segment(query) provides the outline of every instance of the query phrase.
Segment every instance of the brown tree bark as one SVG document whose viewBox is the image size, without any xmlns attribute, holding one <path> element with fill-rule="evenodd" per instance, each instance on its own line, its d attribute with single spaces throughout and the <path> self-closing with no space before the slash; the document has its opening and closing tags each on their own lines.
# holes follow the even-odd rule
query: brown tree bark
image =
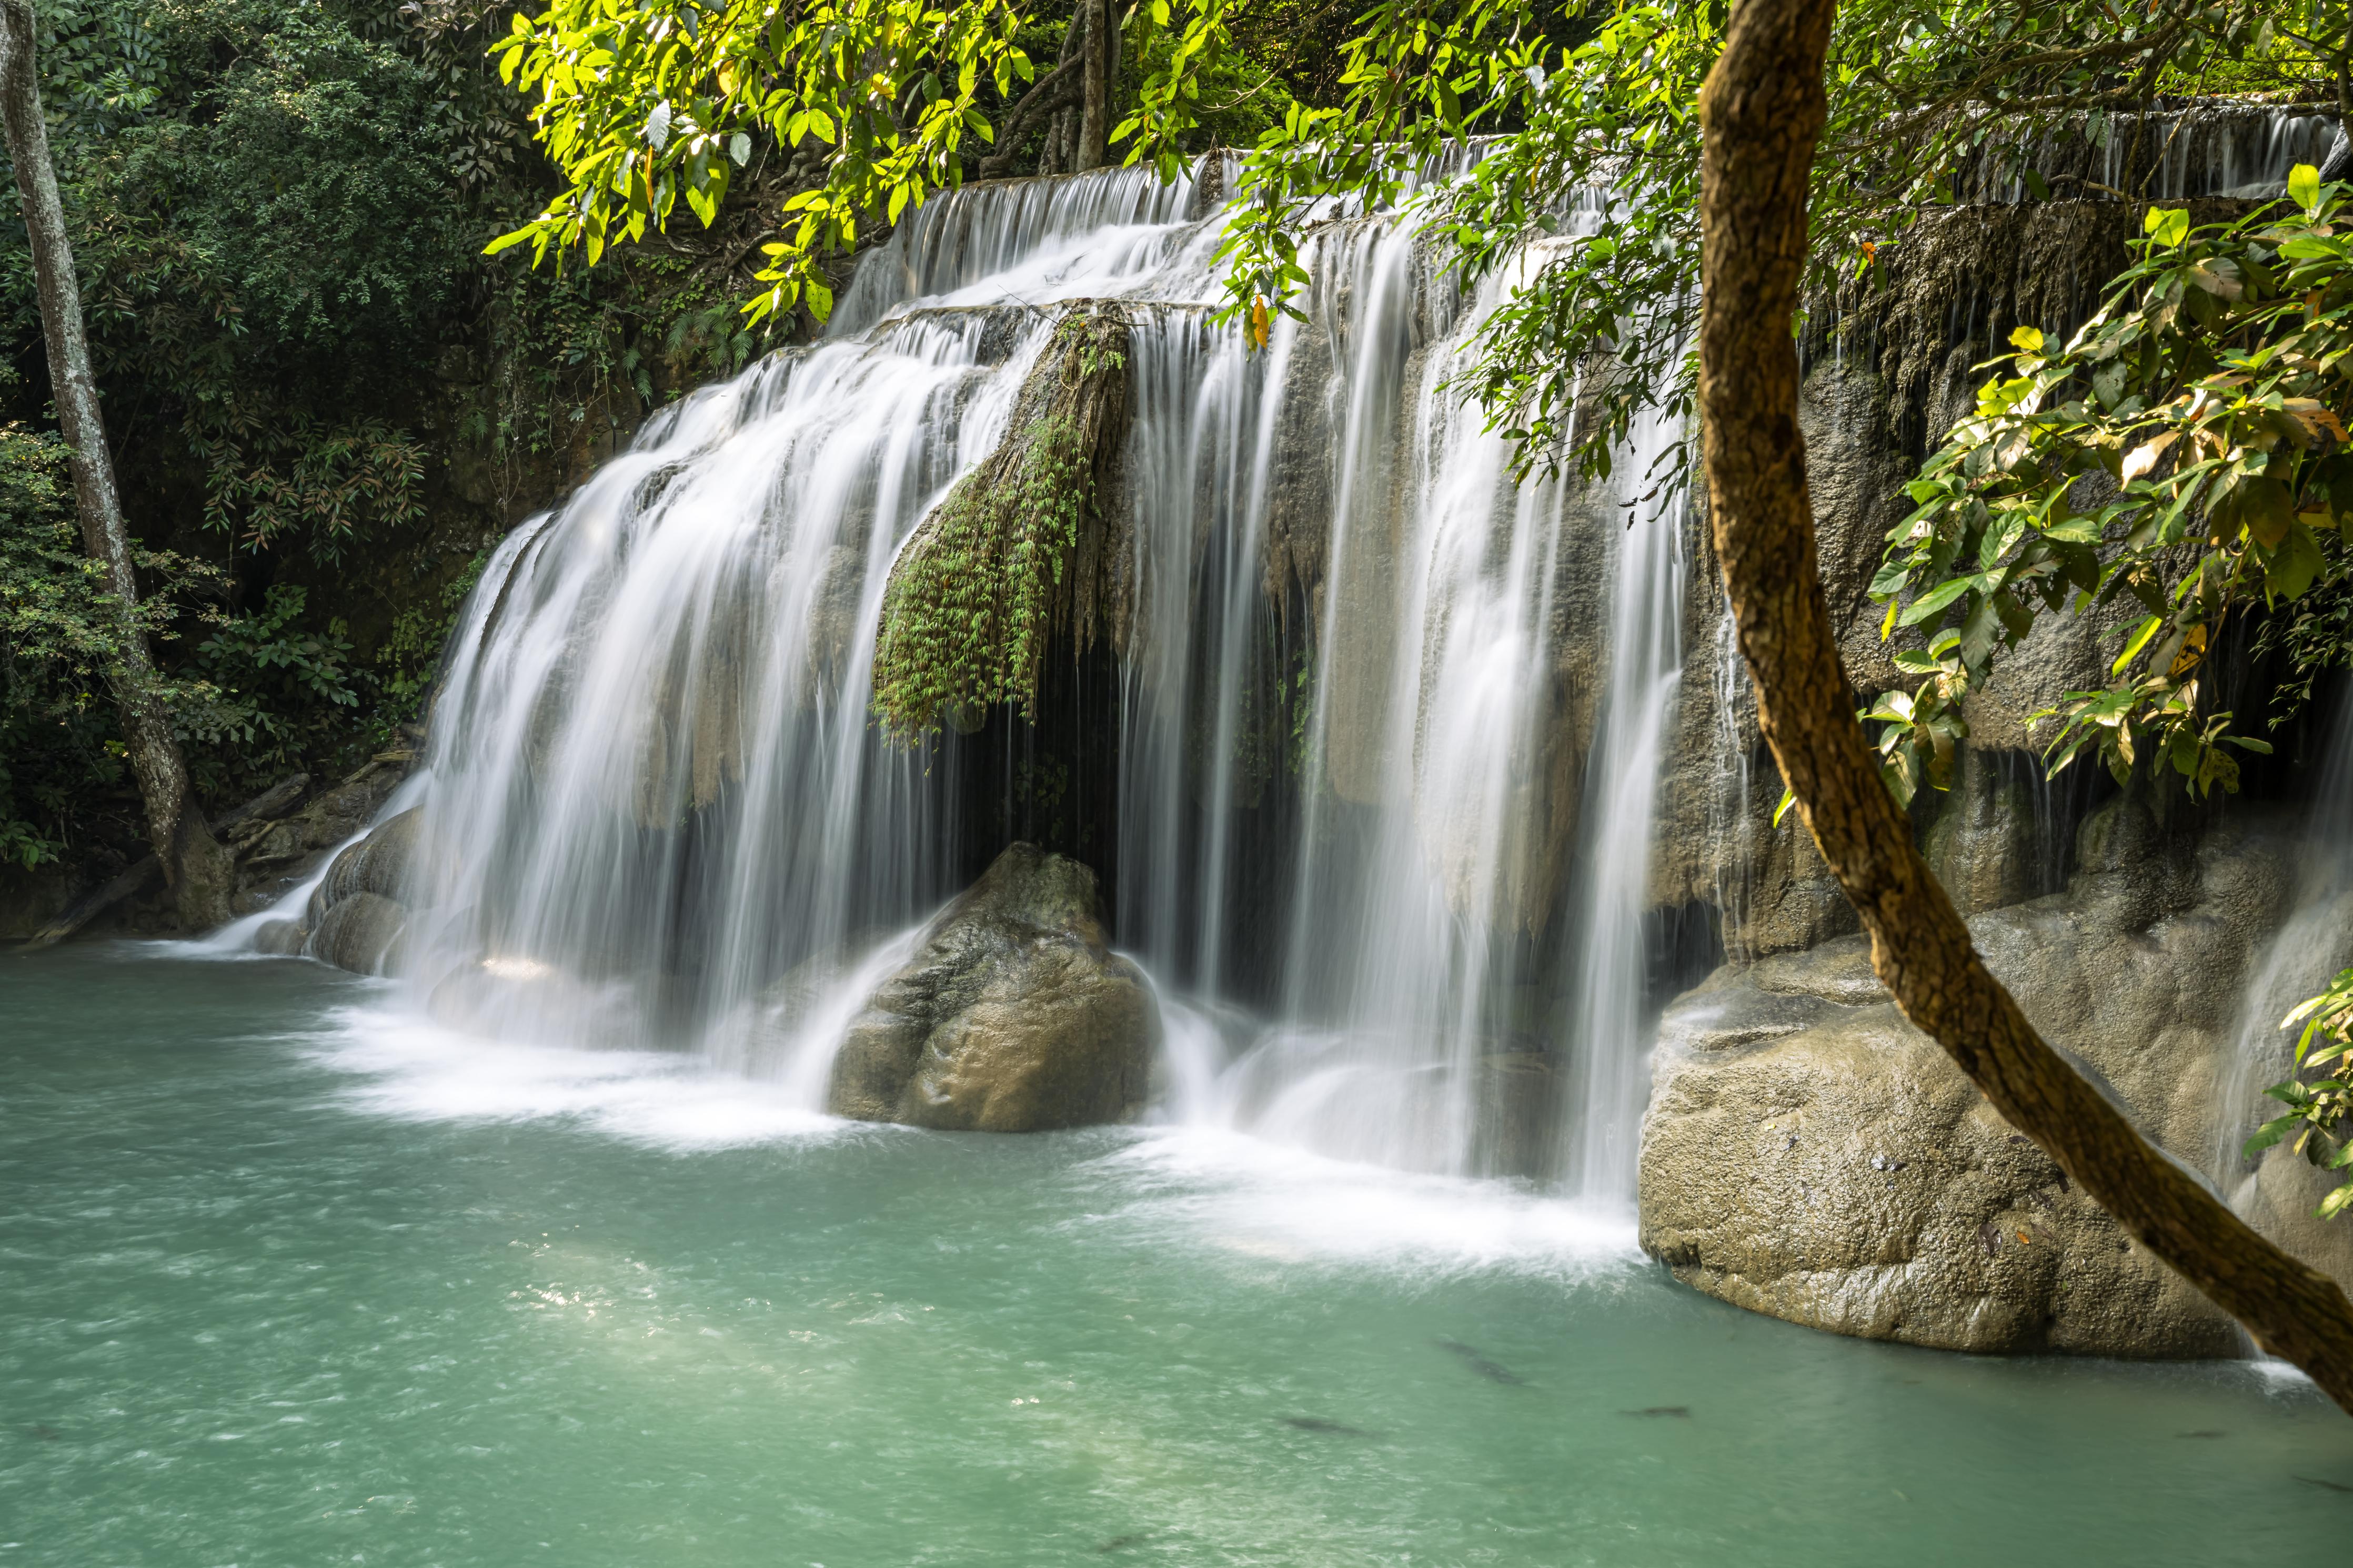
<svg viewBox="0 0 2353 1568">
<path fill-rule="evenodd" d="M 1109 162 L 1109 133 L 1112 124 L 1111 92 L 1116 56 L 1117 28 L 1112 0 L 1082 0 L 1082 13 L 1085 19 L 1084 60 L 1085 85 L 1073 170 L 1083 171 L 1101 167 Z"/>
<path fill-rule="evenodd" d="M 2124 1115 L 2043 1042 L 1976 952 L 1969 931 L 1915 847 L 1909 820 L 1884 787 L 1854 711 L 1820 580 L 1803 445 L 1798 424 L 1799 363 L 1790 329 L 1808 247 L 1808 178 L 1828 105 L 1821 75 L 1835 0 L 1743 0 L 1733 9 L 1724 50 L 1703 89 L 1701 421 L 1713 531 L 1743 655 L 1755 682 L 1761 727 L 1807 826 L 1869 932 L 1875 972 L 1907 1018 L 1938 1042 L 1996 1108 L 2150 1249 L 2250 1330 L 2259 1345 L 2298 1364 L 2342 1406 L 2353 1412 L 2353 1308 L 2337 1284 L 2265 1241 L 2190 1174 L 2145 1141 Z"/>
<path fill-rule="evenodd" d="M 186 770 L 136 616 L 137 583 L 87 345 L 76 271 L 46 132 L 35 62 L 36 22 L 27 0 L 0 0 L 0 108 L 26 226 L 60 431 L 73 452 L 70 467 L 85 548 L 104 567 L 117 621 L 118 655 L 105 672 L 121 714 L 124 740 L 148 816 L 152 843 L 185 926 L 195 930 L 226 920 L 232 869 L 229 854 L 216 841 L 192 801 Z"/>
</svg>

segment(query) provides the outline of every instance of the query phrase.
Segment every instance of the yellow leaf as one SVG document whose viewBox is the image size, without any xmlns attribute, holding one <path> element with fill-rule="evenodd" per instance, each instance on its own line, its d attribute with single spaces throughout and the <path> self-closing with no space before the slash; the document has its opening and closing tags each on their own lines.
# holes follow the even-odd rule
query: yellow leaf
<svg viewBox="0 0 2353 1568">
<path fill-rule="evenodd" d="M 2017 328 L 2010 334 L 2009 341 L 2012 346 L 2025 353 L 2038 353 L 2043 346 L 2045 337 L 2041 331 L 2031 326 L 2023 325 Z"/>
<path fill-rule="evenodd" d="M 2187 673 L 2198 664 L 2207 646 L 2208 631 L 2203 624 L 2189 628 L 2184 638 L 2181 649 L 2168 668 L 2168 673 L 2169 678 L 2178 678 Z"/>
</svg>

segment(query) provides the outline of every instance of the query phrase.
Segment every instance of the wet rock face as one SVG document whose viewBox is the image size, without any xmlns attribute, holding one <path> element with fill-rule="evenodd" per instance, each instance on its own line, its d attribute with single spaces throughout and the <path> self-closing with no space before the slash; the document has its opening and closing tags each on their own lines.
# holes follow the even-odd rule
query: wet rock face
<svg viewBox="0 0 2353 1568">
<path fill-rule="evenodd" d="M 1641 1242 L 1689 1284 L 1736 1304 L 1835 1331 L 1958 1350 L 2179 1357 L 2235 1354 L 2235 1326 L 2134 1242 L 1996 1113 L 1935 1044 L 1903 1020 L 1874 979 L 1861 936 L 1721 971 L 1670 1007 L 1661 1029 L 1641 1159 Z M 2217 1125 L 2218 1076 L 2235 1050 L 2247 973 L 2291 901 L 2294 839 L 2250 814 L 2195 838 L 2165 832 L 2131 795 L 2087 820 L 2067 891 L 1978 913 L 1969 921 L 1981 952 L 2031 1020 L 2172 1154 L 2201 1171 L 2241 1130 Z M 2353 1277 L 2353 1243 L 2277 1234 L 2319 1267 Z"/>
<path fill-rule="evenodd" d="M 233 912 L 246 915 L 266 908 L 305 880 L 324 857 L 372 818 L 406 776 L 412 755 L 406 751 L 385 754 L 308 802 L 300 812 L 283 818 L 251 823 L 233 835 L 232 843 L 239 858 L 239 890 L 232 903 Z"/>
<path fill-rule="evenodd" d="M 266 952 L 306 954 L 333 965 L 364 974 L 383 974 L 396 965 L 409 916 L 406 898 L 422 833 L 421 809 L 414 807 L 378 825 L 368 836 L 339 853 L 311 898 L 301 921 L 275 921 L 256 936 L 257 946 Z"/>
<path fill-rule="evenodd" d="M 358 894 L 368 892 L 394 901 L 403 901 L 422 821 L 420 809 L 411 808 L 377 826 L 366 837 L 340 853 L 309 902 L 313 925 L 331 907 Z"/>
<path fill-rule="evenodd" d="M 1104 946 L 1095 875 L 1085 865 L 1016 843 L 942 915 L 916 956 L 879 988 L 852 1025 L 833 1066 L 827 1107 L 838 1115 L 946 1130 L 1029 1131 L 1132 1120 L 1142 1110 L 1160 1030 L 1156 1003 L 1139 970 Z"/>
<path fill-rule="evenodd" d="M 397 965 L 409 914 L 405 906 L 375 893 L 361 891 L 335 902 L 311 930 L 306 950 L 309 954 L 332 965 L 362 974 L 383 974 Z"/>
</svg>

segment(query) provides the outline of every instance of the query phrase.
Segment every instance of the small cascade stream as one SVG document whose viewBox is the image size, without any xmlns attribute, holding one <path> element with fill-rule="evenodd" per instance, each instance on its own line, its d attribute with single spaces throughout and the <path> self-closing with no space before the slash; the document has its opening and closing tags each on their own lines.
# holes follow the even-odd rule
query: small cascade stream
<svg viewBox="0 0 2353 1568">
<path fill-rule="evenodd" d="M 2319 993 L 2338 972 L 2353 962 L 2353 687 L 2349 687 L 2340 700 L 2302 841 L 2294 907 L 2255 964 L 2241 1004 L 2237 1046 L 2219 1087 L 2221 1115 L 2212 1167 L 2223 1194 L 2243 1213 L 2248 1206 L 2255 1163 L 2242 1155 L 2243 1142 L 2258 1125 L 2284 1109 L 2263 1096 L 2264 1089 L 2292 1075 L 2297 1030 L 2284 1029 L 2281 1023 L 2297 1005 Z"/>
<path fill-rule="evenodd" d="M 1631 1207 L 1635 1195 L 1635 1141 L 1649 1088 L 1644 1057 L 1646 957 L 1642 918 L 1648 907 L 1651 812 L 1663 758 L 1668 720 L 1682 675 L 1683 534 L 1667 505 L 1647 510 L 1637 503 L 1626 524 L 1622 559 L 1613 594 L 1611 671 L 1584 816 L 1587 847 L 1581 861 L 1583 937 L 1575 982 L 1577 1004 L 1567 1043 L 1576 1071 L 1576 1191 L 1613 1206 Z M 1636 456 L 1654 461 L 1675 434 L 1654 415 L 1637 431 Z M 1631 471 L 1648 473 L 1647 460 Z"/>
</svg>

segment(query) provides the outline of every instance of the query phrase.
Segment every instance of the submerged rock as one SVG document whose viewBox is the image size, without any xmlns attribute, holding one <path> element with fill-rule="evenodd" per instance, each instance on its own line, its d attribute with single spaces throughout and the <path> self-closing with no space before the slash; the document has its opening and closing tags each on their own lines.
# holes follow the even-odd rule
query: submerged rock
<svg viewBox="0 0 2353 1568">
<path fill-rule="evenodd" d="M 949 1130 L 1029 1131 L 1132 1120 L 1142 1109 L 1161 1026 L 1156 1002 L 1139 970 L 1104 946 L 1095 873 L 1082 864 L 1017 843 L 942 914 L 913 960 L 883 983 L 853 1023 L 834 1063 L 827 1103 L 835 1115 Z"/>
<path fill-rule="evenodd" d="M 1671 1006 L 1662 1024 L 1641 1155 L 1641 1242 L 1687 1283 L 1738 1305 L 1841 1332 L 1956 1350 L 2182 1357 L 2236 1354 L 2238 1329 L 2073 1185 L 2042 1151 L 2005 1123 L 1936 1045 L 1902 1018 L 1873 976 L 1862 937 L 1853 936 L 1717 973 Z M 2194 839 L 2166 834 L 2129 795 L 2094 815 L 2081 832 L 2079 869 L 2065 892 L 1979 913 L 1969 923 L 1987 962 L 2040 1030 L 2173 1156 L 2201 1171 L 2249 1129 L 2217 1126 L 2218 1079 L 2237 1049 L 2240 1004 L 2250 966 L 2291 900 L 2294 838 L 2244 819 Z M 2310 1234 L 2279 1237 L 2340 1278 L 2353 1276 L 2353 1234 L 2338 1233 L 2316 1252 Z"/>
<path fill-rule="evenodd" d="M 299 920 L 281 918 L 267 921 L 258 929 L 253 939 L 253 950 L 260 953 L 285 956 L 301 956 L 308 941 L 310 928 Z"/>
<path fill-rule="evenodd" d="M 363 974 L 383 974 L 396 965 L 409 914 L 406 906 L 375 893 L 361 891 L 341 900 L 329 908 L 311 931 L 307 948 L 309 954 L 332 965 Z"/>
</svg>

